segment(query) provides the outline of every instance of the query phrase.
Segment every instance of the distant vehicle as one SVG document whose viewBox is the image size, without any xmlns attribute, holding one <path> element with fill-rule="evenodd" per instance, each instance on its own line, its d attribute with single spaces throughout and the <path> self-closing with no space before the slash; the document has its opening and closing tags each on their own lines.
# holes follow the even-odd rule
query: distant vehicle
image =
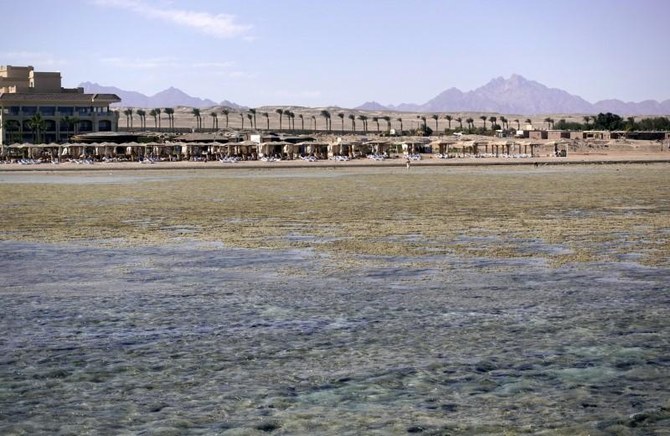
<svg viewBox="0 0 670 436">
<path fill-rule="evenodd" d="M 459 138 L 461 138 L 463 134 L 462 132 L 454 132 L 453 135 Z"/>
</svg>

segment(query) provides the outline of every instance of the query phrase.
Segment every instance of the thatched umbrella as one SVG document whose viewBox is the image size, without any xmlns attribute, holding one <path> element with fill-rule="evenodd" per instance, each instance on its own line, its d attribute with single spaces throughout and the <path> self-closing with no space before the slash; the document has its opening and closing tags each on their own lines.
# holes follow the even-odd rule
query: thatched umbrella
<svg viewBox="0 0 670 436">
<path fill-rule="evenodd" d="M 265 142 L 258 144 L 258 152 L 259 156 L 268 156 L 276 152 L 277 148 L 281 149 L 288 144 L 293 145 L 293 144 L 288 142 L 282 141 L 272 141 L 268 142 Z"/>
<path fill-rule="evenodd" d="M 254 141 L 246 140 L 239 142 L 230 142 L 226 144 L 227 149 L 227 153 L 239 156 L 245 156 L 249 155 L 249 150 L 253 147 L 260 145 Z"/>
<path fill-rule="evenodd" d="M 295 144 L 299 150 L 298 152 L 307 155 L 312 155 L 316 156 L 319 152 L 319 149 L 328 146 L 328 143 L 324 142 L 312 141 L 302 141 Z"/>
<path fill-rule="evenodd" d="M 434 153 L 436 150 L 438 154 L 446 156 L 449 154 L 450 147 L 458 143 L 458 141 L 454 140 L 447 140 L 441 139 L 443 140 L 436 140 L 431 142 L 430 145 Z"/>
<path fill-rule="evenodd" d="M 390 145 L 390 141 L 383 139 L 376 139 L 367 142 L 364 144 L 371 146 L 373 154 L 384 154 L 387 152 Z"/>
<path fill-rule="evenodd" d="M 21 143 L 15 143 L 10 145 L 6 148 L 9 150 L 20 150 L 21 152 L 22 158 L 25 158 L 25 152 L 30 150 L 28 150 L 28 148 L 29 144 Z"/>
<path fill-rule="evenodd" d="M 462 156 L 464 155 L 465 145 L 462 143 L 455 143 L 451 145 L 450 145 L 449 149 L 453 151 L 456 156 Z"/>
<path fill-rule="evenodd" d="M 222 145 L 223 148 L 224 146 L 226 156 L 231 156 L 234 154 L 235 142 L 229 142 Z"/>
</svg>

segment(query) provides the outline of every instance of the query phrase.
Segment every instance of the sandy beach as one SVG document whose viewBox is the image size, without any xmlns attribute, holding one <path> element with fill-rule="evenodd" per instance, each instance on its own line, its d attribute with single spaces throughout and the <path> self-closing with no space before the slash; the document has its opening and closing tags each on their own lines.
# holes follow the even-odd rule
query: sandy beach
<svg viewBox="0 0 670 436">
<path fill-rule="evenodd" d="M 0 165 L 0 171 L 74 171 L 139 170 L 174 169 L 217 169 L 236 168 L 263 169 L 276 168 L 332 168 L 355 167 L 405 167 L 405 161 L 401 156 L 378 161 L 363 158 L 344 161 L 339 161 L 331 159 L 323 159 L 312 162 L 303 161 L 299 159 L 268 162 L 254 160 L 225 163 L 217 161 L 183 161 L 171 162 L 167 161 L 148 164 L 137 162 L 97 162 L 91 165 L 68 162 L 57 164 L 45 163 L 41 164 L 23 165 L 18 163 L 4 164 Z M 438 166 L 518 165 L 554 165 L 608 163 L 651 163 L 670 162 L 670 152 L 666 151 L 653 152 L 637 151 L 621 152 L 614 152 L 572 153 L 567 157 L 499 158 L 478 158 L 470 157 L 446 159 L 440 159 L 431 154 L 422 155 L 421 160 L 411 162 L 411 167 Z"/>
</svg>

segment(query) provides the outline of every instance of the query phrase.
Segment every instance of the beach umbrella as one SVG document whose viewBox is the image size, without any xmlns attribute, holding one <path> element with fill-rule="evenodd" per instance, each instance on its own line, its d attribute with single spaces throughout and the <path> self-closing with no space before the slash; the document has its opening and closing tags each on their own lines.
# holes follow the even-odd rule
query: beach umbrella
<svg viewBox="0 0 670 436">
<path fill-rule="evenodd" d="M 269 155 L 274 153 L 277 148 L 283 149 L 284 145 L 293 144 L 285 141 L 272 141 L 270 142 L 262 142 L 259 146 L 259 154 Z M 262 153 L 260 150 L 265 150 Z"/>
<path fill-rule="evenodd" d="M 371 146 L 374 153 L 375 154 L 382 154 L 386 152 L 390 144 L 391 143 L 387 140 L 381 139 L 377 139 L 366 142 L 365 144 Z"/>
<path fill-rule="evenodd" d="M 228 142 L 228 143 L 223 144 L 223 148 L 224 146 L 226 151 L 225 150 L 226 155 L 230 156 L 230 155 L 234 154 L 234 148 L 236 143 L 232 142 Z"/>
<path fill-rule="evenodd" d="M 328 145 L 328 155 L 330 156 L 334 156 L 341 155 L 342 149 L 342 143 L 332 143 Z"/>
<path fill-rule="evenodd" d="M 456 144 L 457 142 L 458 141 L 450 140 L 435 140 L 437 141 L 432 141 L 430 144 L 433 150 L 437 149 L 440 154 L 446 154 L 448 155 L 450 147 Z"/>
<path fill-rule="evenodd" d="M 228 150 L 228 154 L 243 155 L 249 155 L 249 149 L 252 147 L 259 146 L 256 142 L 248 140 L 238 142 L 230 142 L 225 144 Z"/>
<path fill-rule="evenodd" d="M 313 141 L 305 141 L 295 144 L 304 148 L 306 154 L 318 156 L 323 155 L 323 150 L 325 149 L 327 150 L 329 144 L 327 142 Z"/>
</svg>

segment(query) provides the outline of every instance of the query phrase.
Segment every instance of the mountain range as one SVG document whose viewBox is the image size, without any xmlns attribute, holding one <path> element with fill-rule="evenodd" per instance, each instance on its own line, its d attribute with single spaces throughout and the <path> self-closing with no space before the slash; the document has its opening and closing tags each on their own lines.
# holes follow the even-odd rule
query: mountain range
<svg viewBox="0 0 670 436">
<path fill-rule="evenodd" d="M 663 115 L 670 114 L 670 99 L 660 102 L 653 100 L 638 102 L 625 102 L 613 99 L 591 103 L 578 96 L 570 94 L 563 90 L 549 87 L 516 74 L 507 79 L 500 77 L 494 79 L 485 85 L 472 91 L 464 92 L 456 88 L 447 89 L 423 104 L 405 104 L 384 106 L 376 102 L 368 102 L 356 108 L 360 110 L 430 112 L 490 112 L 508 114 L 524 114 L 528 115 L 547 114 L 587 114 L 612 112 L 621 115 Z"/>
<path fill-rule="evenodd" d="M 111 86 L 105 86 L 90 82 L 83 82 L 77 86 L 84 88 L 85 93 L 110 93 L 118 95 L 123 101 L 115 106 L 146 108 L 155 108 L 184 106 L 198 108 L 205 108 L 219 105 L 239 109 L 243 107 L 231 102 L 225 100 L 221 103 L 217 103 L 209 99 L 204 99 L 196 97 L 192 97 L 179 89 L 171 87 L 160 92 L 152 96 L 148 96 L 136 91 L 129 91 Z"/>
<path fill-rule="evenodd" d="M 544 114 L 591 114 L 611 112 L 624 116 L 643 115 L 670 115 L 670 99 L 660 102 L 653 100 L 647 100 L 640 102 L 626 102 L 614 99 L 602 100 L 595 103 L 591 103 L 580 97 L 556 88 L 550 88 L 542 84 L 515 74 L 506 79 L 499 76 L 485 85 L 471 91 L 465 92 L 453 87 L 444 91 L 423 104 L 404 103 L 397 105 L 383 105 L 377 102 L 367 102 L 353 109 L 373 111 L 442 112 L 484 112 L 531 115 Z M 152 96 L 148 96 L 136 91 L 129 91 L 111 86 L 103 86 L 96 83 L 84 82 L 79 85 L 88 93 L 112 93 L 118 95 L 123 101 L 115 106 L 144 108 L 167 107 L 177 107 L 181 106 L 203 108 L 218 106 L 224 106 L 239 110 L 248 108 L 226 100 L 218 103 L 211 100 L 191 96 L 176 88 L 171 87 Z"/>
</svg>

